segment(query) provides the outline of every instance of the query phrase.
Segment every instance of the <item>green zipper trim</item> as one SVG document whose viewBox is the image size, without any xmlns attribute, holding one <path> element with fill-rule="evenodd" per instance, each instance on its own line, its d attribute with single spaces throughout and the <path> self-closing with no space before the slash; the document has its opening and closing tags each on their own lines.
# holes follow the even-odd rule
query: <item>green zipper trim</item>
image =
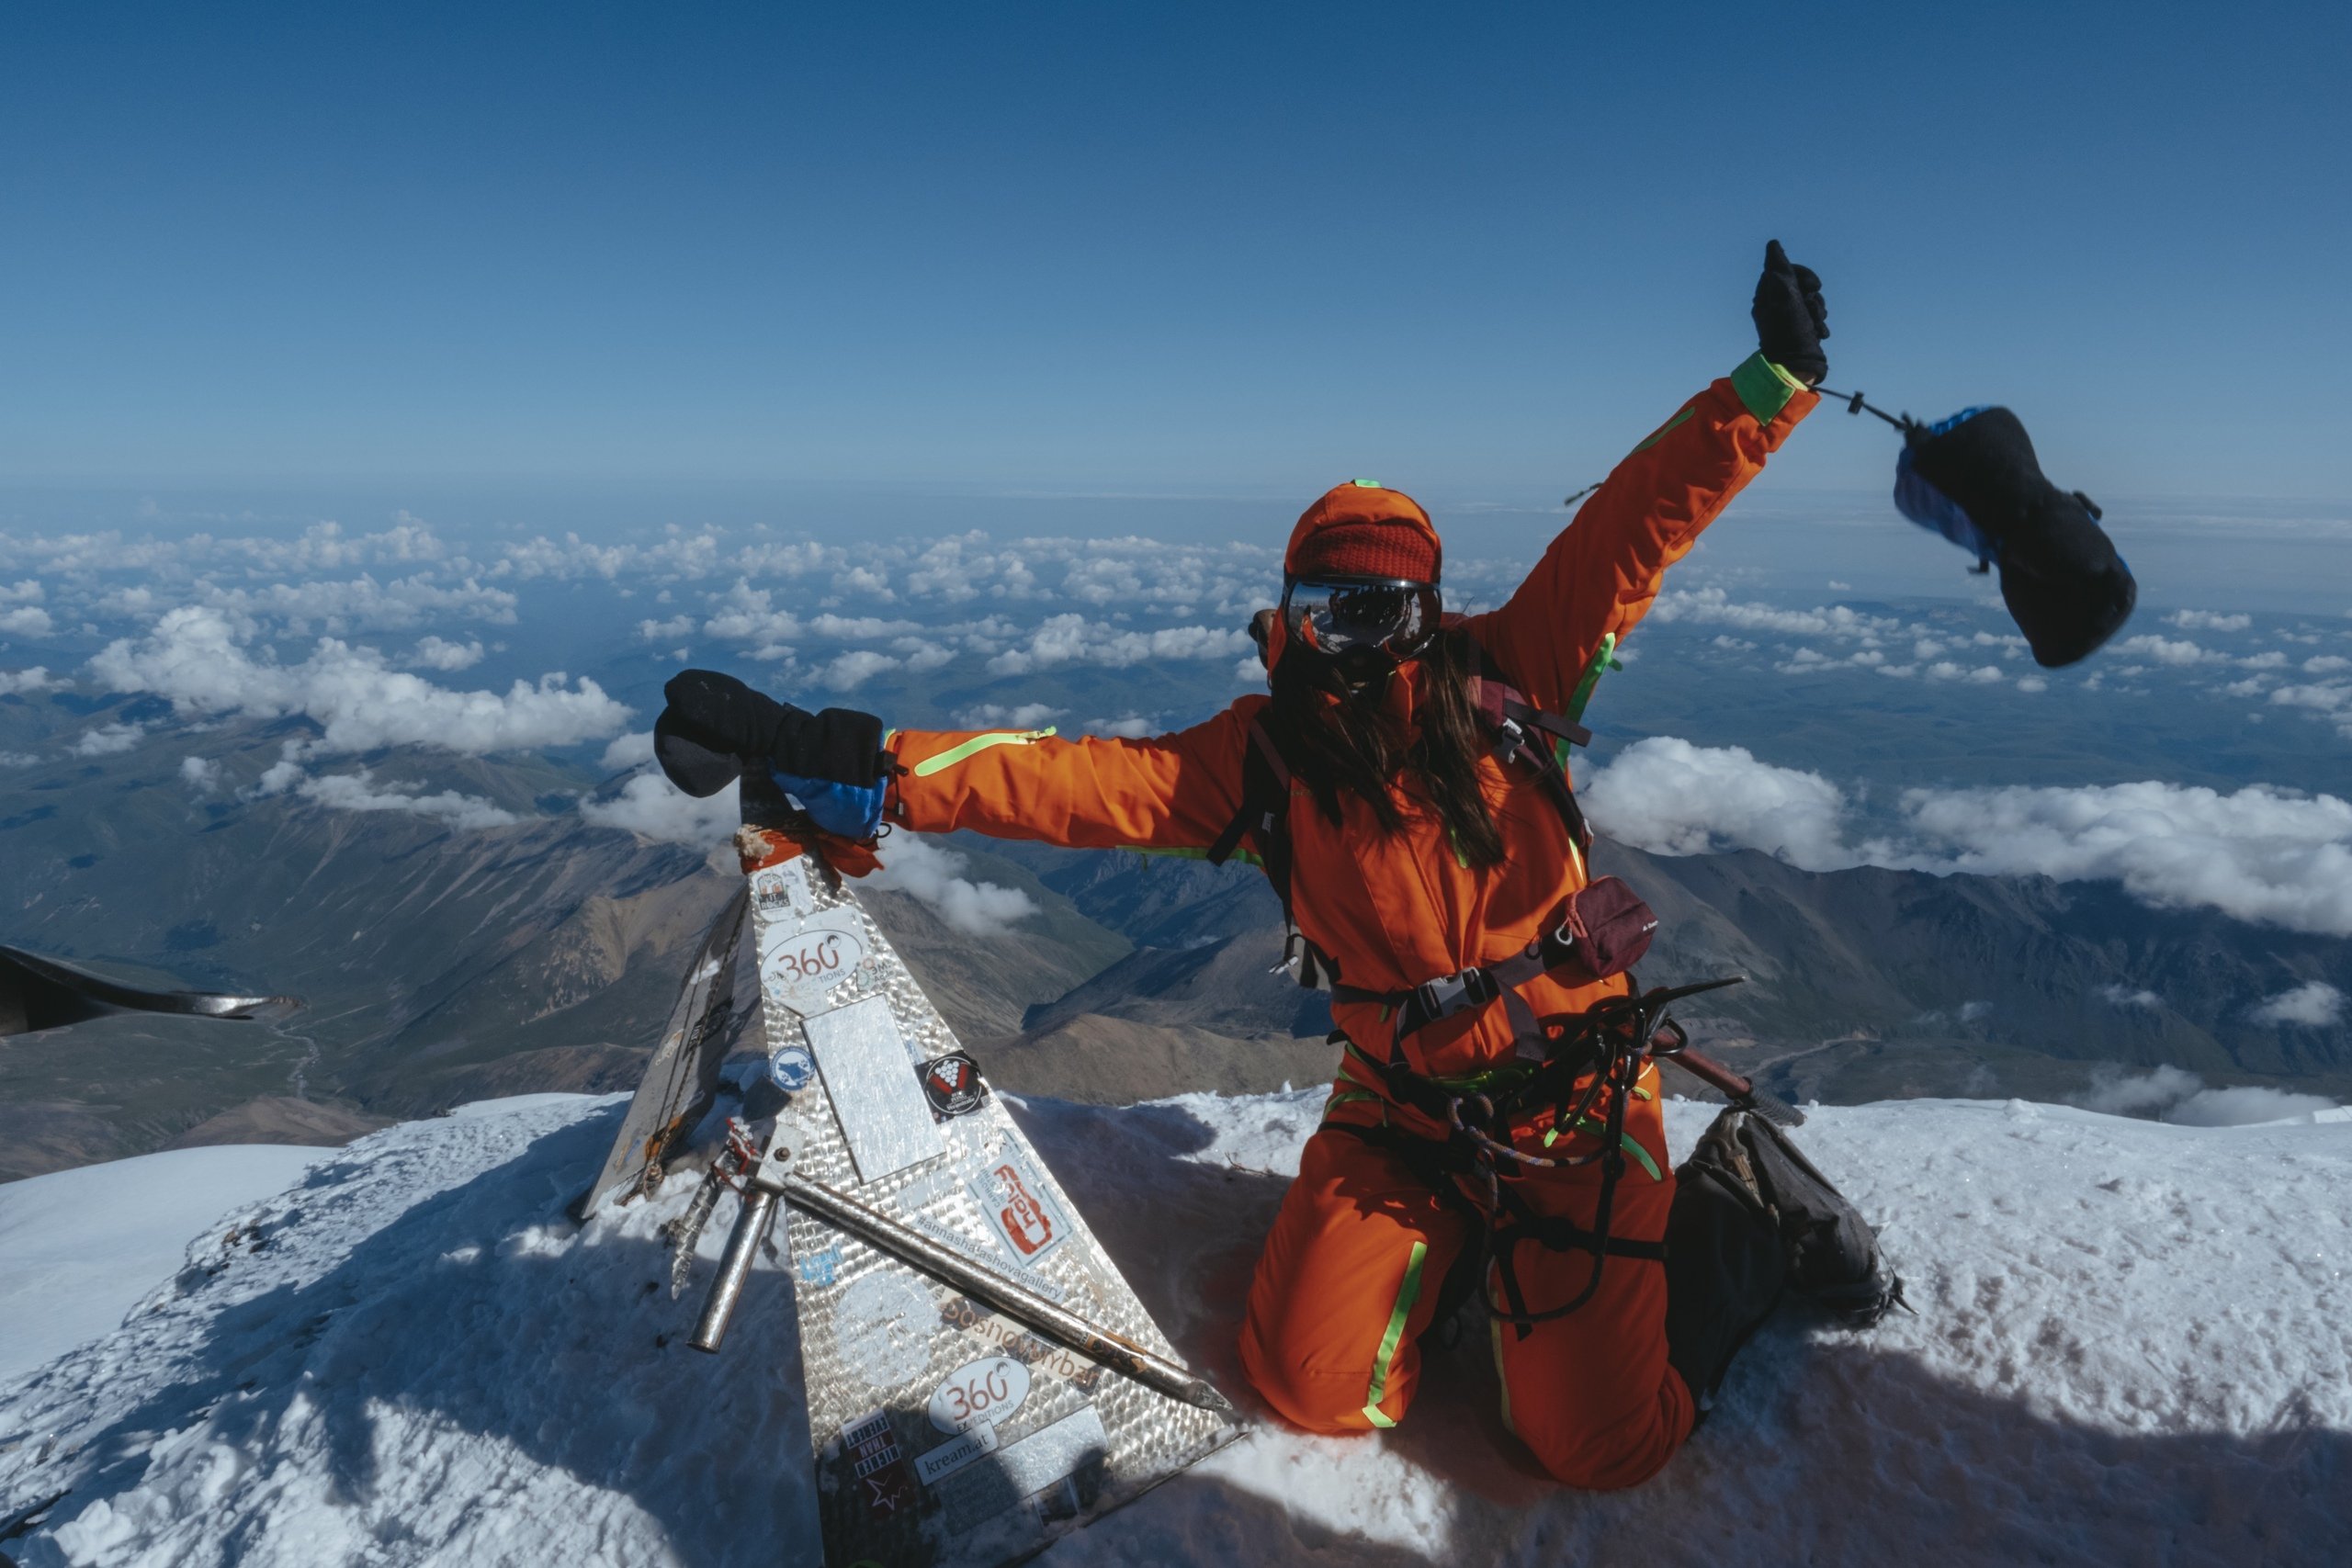
<svg viewBox="0 0 2352 1568">
<path fill-rule="evenodd" d="M 1427 1245 L 1418 1240 L 1412 1243 L 1402 1283 L 1398 1290 L 1391 1315 L 1376 1353 L 1363 1413 L 1374 1427 L 1384 1429 L 1395 1427 L 1396 1421 L 1378 1408 L 1385 1396 L 1397 1350 L 1401 1343 L 1407 1321 L 1419 1293 Z"/>
<path fill-rule="evenodd" d="M 915 777 L 927 777 L 962 761 L 983 750 L 1002 744 L 1030 744 L 1057 733 L 1056 727 L 1048 726 L 1041 729 L 1023 731 L 1001 731 L 978 735 L 961 743 L 915 764 L 911 771 Z"/>
<path fill-rule="evenodd" d="M 1129 845 L 1116 846 L 1122 850 L 1145 855 L 1170 857 L 1204 861 L 1208 858 L 1206 848 L 1170 846 Z M 1230 860 L 1256 866 L 1263 864 L 1261 856 L 1254 851 L 1238 848 L 1229 856 Z"/>
<path fill-rule="evenodd" d="M 1615 633 L 1605 633 L 1582 675 L 1568 703 L 1566 716 L 1572 722 L 1580 722 L 1584 710 L 1601 674 L 1606 671 L 1622 670 L 1623 666 L 1613 657 L 1617 640 Z"/>
<path fill-rule="evenodd" d="M 1370 1101 L 1376 1102 L 1382 1100 L 1379 1095 L 1363 1089 L 1339 1091 L 1329 1097 L 1322 1109 L 1322 1115 L 1327 1118 L 1333 1110 L 1348 1103 Z"/>
<path fill-rule="evenodd" d="M 1695 405 L 1687 405 L 1633 449 L 1633 454 L 1639 454 L 1655 446 L 1675 429 L 1691 418 L 1695 412 Z"/>
</svg>

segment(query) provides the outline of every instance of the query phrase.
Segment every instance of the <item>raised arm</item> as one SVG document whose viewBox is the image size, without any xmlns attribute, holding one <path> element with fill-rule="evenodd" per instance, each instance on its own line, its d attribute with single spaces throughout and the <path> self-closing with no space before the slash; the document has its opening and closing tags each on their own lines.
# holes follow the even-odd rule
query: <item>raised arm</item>
<svg viewBox="0 0 2352 1568">
<path fill-rule="evenodd" d="M 1789 262 L 1775 241 L 1756 296 L 1755 316 L 1764 348 L 1686 403 L 1619 463 L 1502 608 L 1472 620 L 1471 631 L 1542 707 L 1576 714 L 1615 647 L 1650 608 L 1668 568 L 1679 559 L 1819 400 L 1807 385 L 1826 373 L 1817 340 L 1828 335 L 1816 277 Z"/>
</svg>

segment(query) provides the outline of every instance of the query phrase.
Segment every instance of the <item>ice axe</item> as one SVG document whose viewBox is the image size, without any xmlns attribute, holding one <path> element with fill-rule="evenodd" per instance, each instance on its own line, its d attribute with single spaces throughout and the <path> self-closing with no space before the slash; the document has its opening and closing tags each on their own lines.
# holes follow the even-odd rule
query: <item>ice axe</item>
<svg viewBox="0 0 2352 1568">
<path fill-rule="evenodd" d="M 718 1352 L 753 1261 L 786 1202 L 1085 1357 L 1187 1404 L 1229 1415 L 1232 1407 L 1209 1382 L 1124 1337 L 1098 1325 L 843 1193 L 797 1173 L 797 1150 L 809 1141 L 808 1131 L 787 1115 L 778 1114 L 743 1177 L 744 1201 L 692 1339 L 695 1349 Z"/>
</svg>

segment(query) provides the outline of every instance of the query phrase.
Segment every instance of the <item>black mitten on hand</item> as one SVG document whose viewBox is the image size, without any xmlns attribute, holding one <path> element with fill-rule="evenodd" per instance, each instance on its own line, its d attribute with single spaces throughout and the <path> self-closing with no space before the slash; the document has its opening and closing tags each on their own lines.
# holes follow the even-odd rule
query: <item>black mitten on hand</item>
<svg viewBox="0 0 2352 1568">
<path fill-rule="evenodd" d="M 877 716 L 857 711 L 830 708 L 815 715 L 757 692 L 731 675 L 692 669 L 673 678 L 663 689 L 668 705 L 655 728 L 656 753 L 673 782 L 690 794 L 714 794 L 735 775 L 725 769 L 728 760 L 760 760 L 785 774 L 867 787 L 880 781 L 883 727 Z"/>
<path fill-rule="evenodd" d="M 2080 492 L 2063 492 L 2043 473 L 2023 423 L 2006 407 L 1970 410 L 1937 425 L 1912 429 L 1898 464 L 1895 500 L 1905 515 L 1998 564 L 2003 599 L 2040 664 L 2052 668 L 2073 663 L 2099 647 L 2127 620 L 2136 603 L 2136 582 L 2096 519 L 2096 510 Z"/>
<path fill-rule="evenodd" d="M 1810 268 L 1792 264 L 1779 240 L 1768 242 L 1764 268 L 1754 295 L 1751 312 L 1763 355 L 1812 387 L 1826 378 L 1827 363 L 1820 344 L 1830 335 L 1820 279 Z"/>
</svg>

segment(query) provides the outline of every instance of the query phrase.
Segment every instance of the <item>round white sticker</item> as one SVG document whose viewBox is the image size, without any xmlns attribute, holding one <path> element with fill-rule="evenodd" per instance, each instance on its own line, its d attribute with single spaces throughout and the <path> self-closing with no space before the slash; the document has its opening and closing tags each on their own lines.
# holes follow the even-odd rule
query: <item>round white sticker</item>
<svg viewBox="0 0 2352 1568">
<path fill-rule="evenodd" d="M 796 1011 L 805 1012 L 829 990 L 849 977 L 869 954 L 865 938 L 852 916 L 836 916 L 830 919 L 820 915 L 792 932 L 773 934 L 763 944 L 762 973 L 764 986 Z"/>
<path fill-rule="evenodd" d="M 956 1369 L 931 1397 L 927 1409 L 932 1425 L 944 1433 L 961 1433 L 981 1423 L 1001 1423 L 1023 1404 L 1031 1388 L 1028 1367 L 1012 1358 L 1000 1356 L 977 1360 Z"/>
</svg>

